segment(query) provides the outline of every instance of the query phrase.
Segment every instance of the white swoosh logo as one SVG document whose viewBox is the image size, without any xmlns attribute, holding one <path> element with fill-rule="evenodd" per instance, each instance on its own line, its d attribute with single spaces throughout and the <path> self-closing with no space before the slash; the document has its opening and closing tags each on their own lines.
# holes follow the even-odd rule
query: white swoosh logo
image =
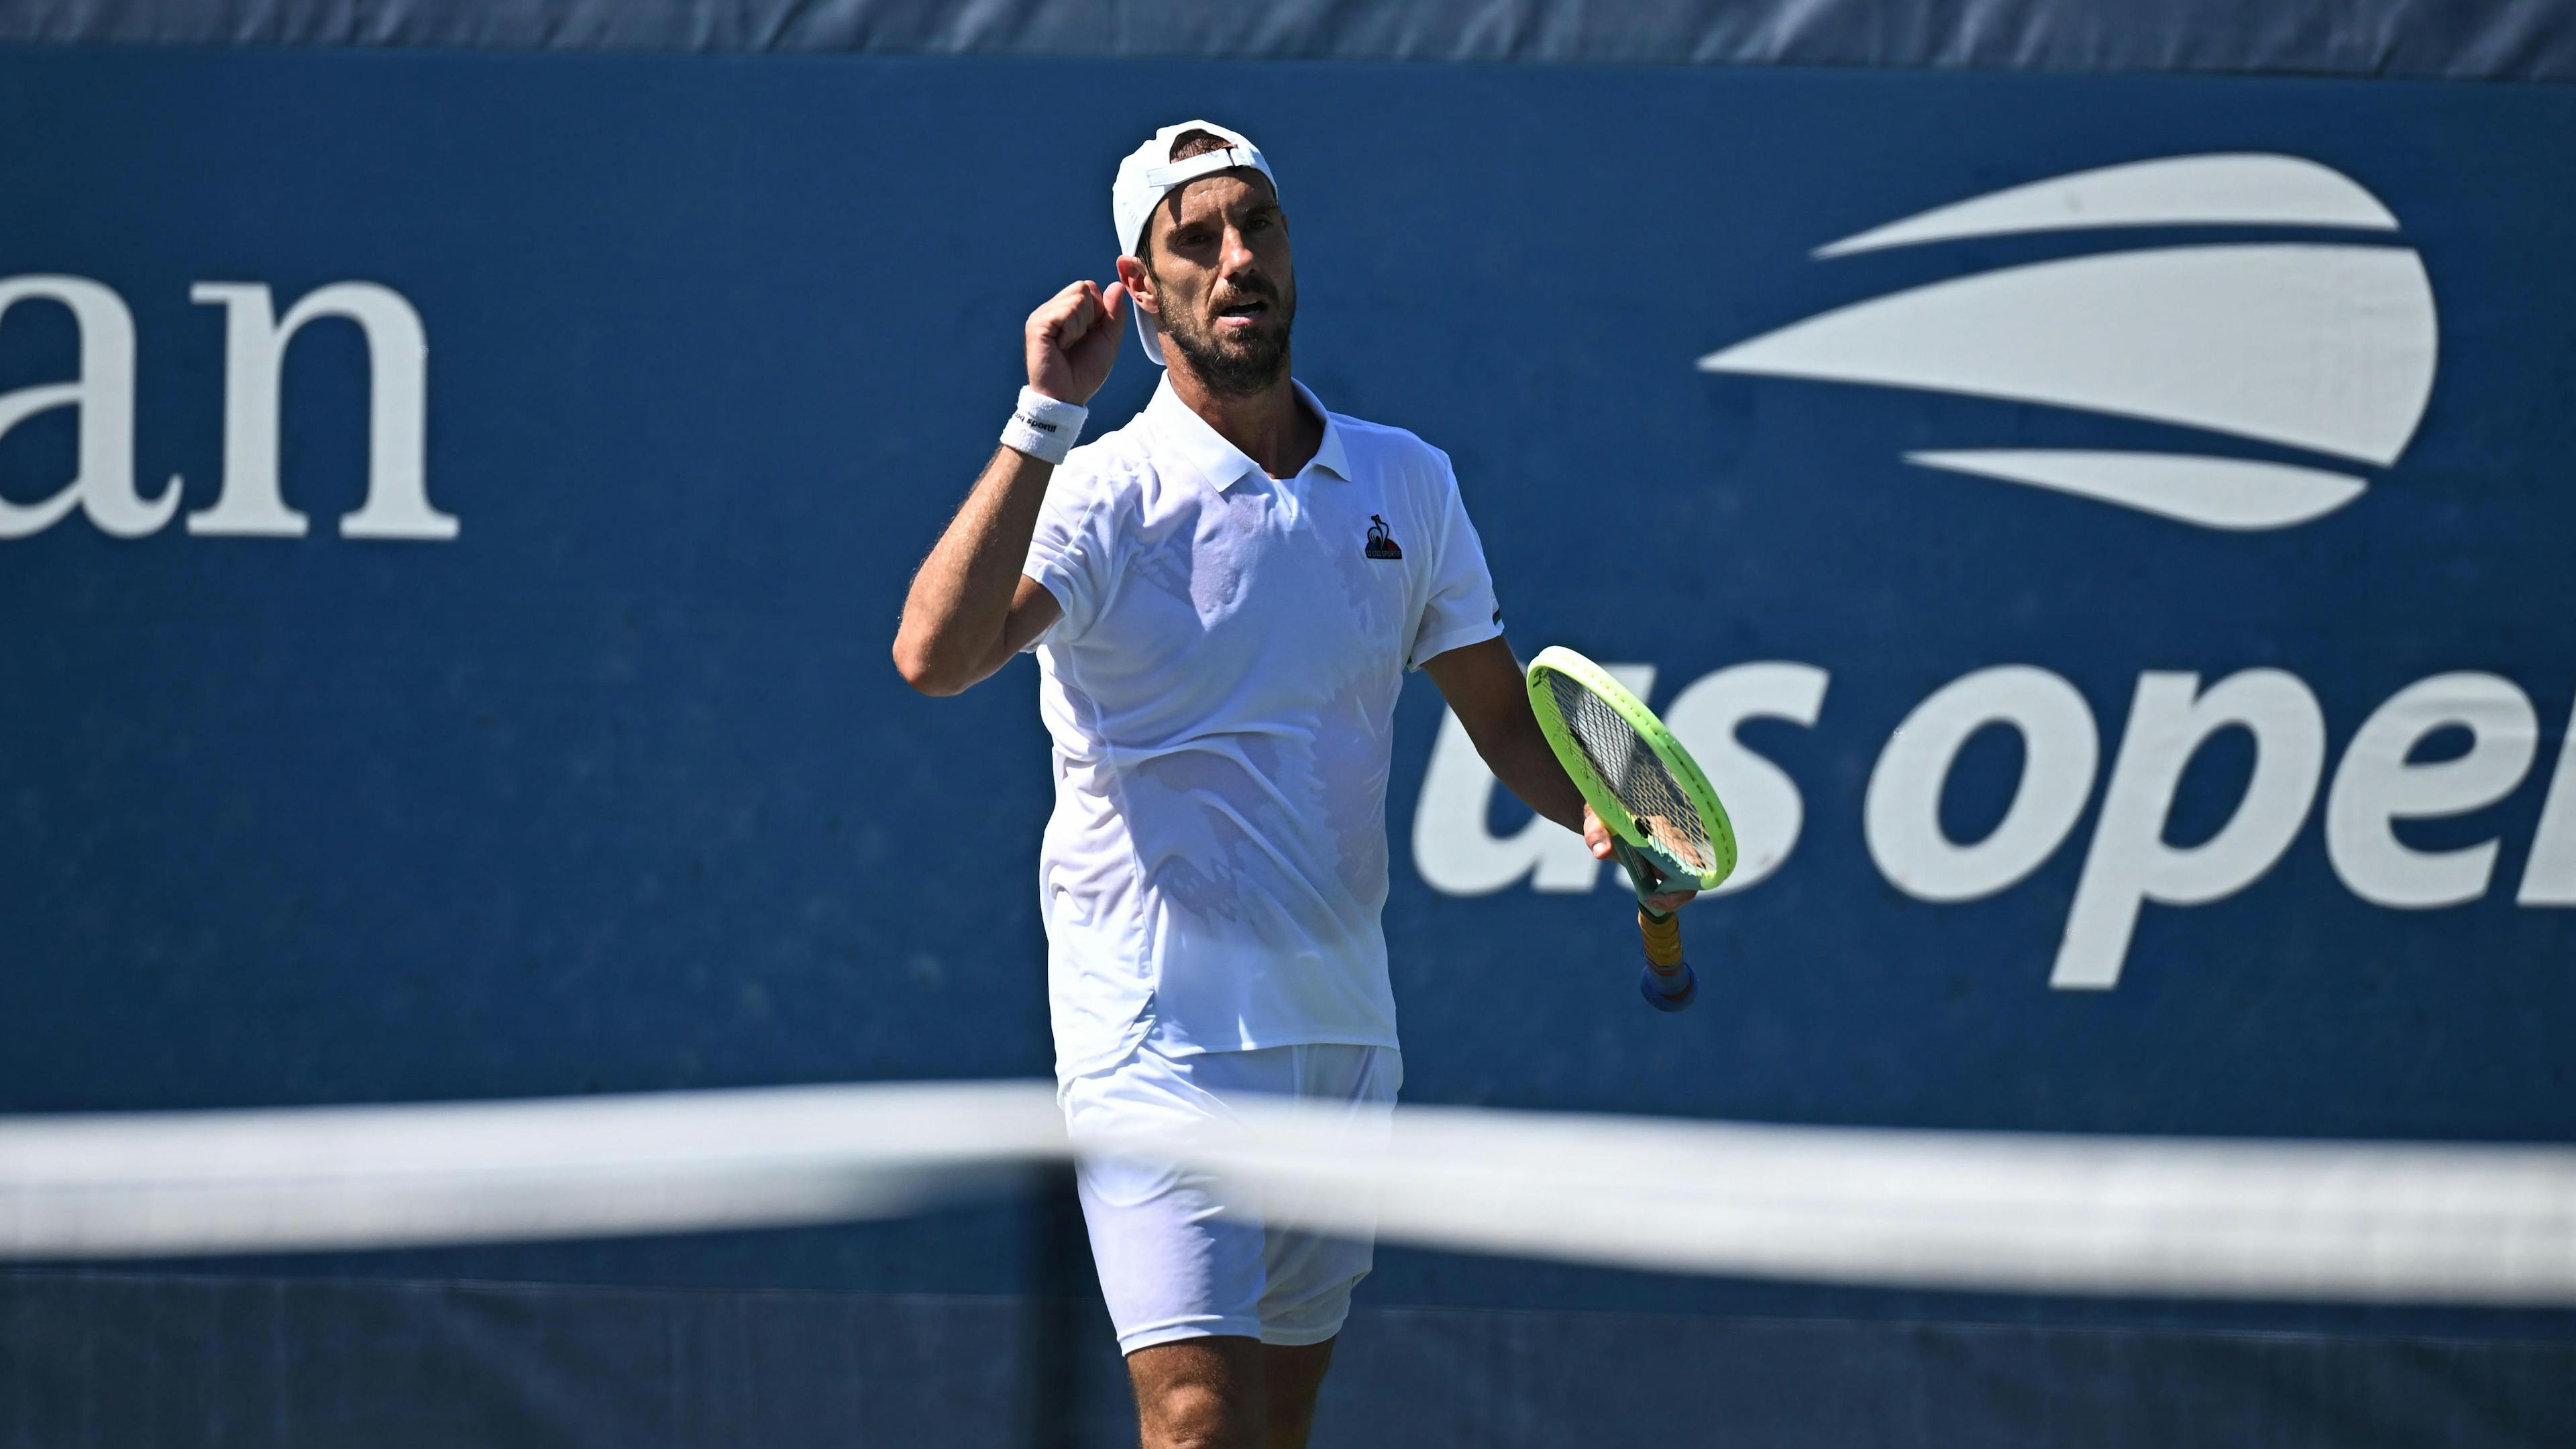
<svg viewBox="0 0 2576 1449">
<path fill-rule="evenodd" d="M 2301 157 L 2246 153 L 2166 158 L 2070 174 L 2003 190 L 1926 212 L 1825 245 L 1813 254 L 1820 258 L 1954 239 L 2042 231 L 2149 225 L 2288 225 L 2394 231 L 2398 220 L 2372 195 L 2341 173 Z"/>
<path fill-rule="evenodd" d="M 2403 246 L 2318 243 L 2264 243 L 2151 248 L 2018 266 L 1916 288 L 1824 313 L 1700 358 L 1701 370 L 1884 385 L 2066 407 L 2190 426 L 2387 467 L 2400 456 L 2428 404 L 2438 349 L 2435 304 L 2421 259 Z M 1819 256 L 2009 232 L 2180 223 L 2288 224 L 2388 230 L 2396 220 L 2354 183 L 2317 164 L 2283 156 L 2214 156 L 2171 159 L 2060 177 L 1926 212 L 1820 248 Z M 2320 517 L 2361 495 L 2365 480 L 2321 469 L 2178 453 L 1990 449 L 1909 453 L 1909 462 L 2051 488 L 2218 529 L 2278 528 Z"/>
<path fill-rule="evenodd" d="M 2270 462 L 2166 453 L 2063 450 L 1996 449 L 1909 452 L 1904 459 L 1919 465 L 2054 489 L 2214 528 L 2234 530 L 2272 529 L 2310 521 L 2350 502 L 2365 490 L 2364 480 L 2319 470 Z"/>
</svg>

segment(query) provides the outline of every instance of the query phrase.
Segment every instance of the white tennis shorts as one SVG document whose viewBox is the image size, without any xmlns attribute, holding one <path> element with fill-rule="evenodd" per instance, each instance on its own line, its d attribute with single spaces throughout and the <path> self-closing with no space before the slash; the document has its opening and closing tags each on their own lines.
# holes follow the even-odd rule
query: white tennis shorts
<svg viewBox="0 0 2576 1449">
<path fill-rule="evenodd" d="M 1094 1153 L 1078 1163 L 1079 1192 L 1102 1288 L 1124 1352 L 1191 1337 L 1234 1335 L 1282 1345 L 1311 1345 L 1335 1337 L 1345 1321 L 1353 1288 L 1373 1267 L 1373 1242 L 1270 1225 L 1296 1204 L 1283 1196 L 1260 1197 L 1194 1170 Z M 1152 1038 L 1117 1064 L 1068 1080 L 1059 1094 L 1076 1139 L 1095 1143 L 1128 1131 L 1217 1131 L 1237 1120 L 1229 1106 L 1247 1094 L 1285 1095 L 1347 1105 L 1354 1133 L 1382 1142 L 1401 1080 L 1401 1053 L 1390 1047 L 1326 1044 L 1167 1055 Z"/>
</svg>

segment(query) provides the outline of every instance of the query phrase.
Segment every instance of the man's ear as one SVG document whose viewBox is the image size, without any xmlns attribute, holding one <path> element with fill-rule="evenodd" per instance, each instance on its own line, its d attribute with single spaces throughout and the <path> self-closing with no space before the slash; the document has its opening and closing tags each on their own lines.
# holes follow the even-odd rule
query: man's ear
<svg viewBox="0 0 2576 1449">
<path fill-rule="evenodd" d="M 1153 279 L 1138 259 L 1131 256 L 1123 256 L 1116 261 L 1116 268 L 1119 279 L 1125 286 L 1133 305 L 1140 307 L 1147 314 L 1159 317 L 1159 299 L 1155 296 Z"/>
</svg>

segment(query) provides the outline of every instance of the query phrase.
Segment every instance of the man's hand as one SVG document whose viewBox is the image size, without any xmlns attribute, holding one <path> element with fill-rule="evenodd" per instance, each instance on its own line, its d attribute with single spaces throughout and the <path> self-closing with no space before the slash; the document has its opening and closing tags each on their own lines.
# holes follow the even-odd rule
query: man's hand
<svg viewBox="0 0 2576 1449">
<path fill-rule="evenodd" d="M 1613 836 L 1587 802 L 1583 810 L 1583 837 L 1596 859 L 1609 860 L 1613 854 Z M 1696 890 L 1656 892 L 1643 901 L 1647 908 L 1659 914 L 1669 914 L 1696 897 Z"/>
<path fill-rule="evenodd" d="M 1105 291 L 1087 279 L 1070 285 L 1033 311 L 1024 329 L 1028 384 L 1038 392 L 1066 403 L 1084 406 L 1105 382 L 1117 356 L 1130 305 L 1124 284 L 1113 282 Z"/>
</svg>

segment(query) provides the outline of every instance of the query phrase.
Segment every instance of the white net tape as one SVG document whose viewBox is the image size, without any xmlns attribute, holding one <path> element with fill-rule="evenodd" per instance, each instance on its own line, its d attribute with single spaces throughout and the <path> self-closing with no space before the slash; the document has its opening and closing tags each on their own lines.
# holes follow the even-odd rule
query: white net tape
<svg viewBox="0 0 2576 1449">
<path fill-rule="evenodd" d="M 1421 1246 L 1682 1272 L 2017 1291 L 2576 1305 L 2576 1148 L 2161 1139 L 1811 1128 L 1432 1107 L 1400 1107 L 1388 1137 L 1352 1133 L 1346 1115 L 1283 1103 L 1246 1112 L 1239 1132 L 1118 1146 L 1222 1173 L 1260 1195 L 1270 1218 Z M 1071 1155 L 1049 1085 L 1029 1082 L 833 1086 L 523 1102 L 0 1119 L 0 1259 L 68 1259 L 382 1247 L 778 1226 L 906 1215 Z"/>
</svg>

